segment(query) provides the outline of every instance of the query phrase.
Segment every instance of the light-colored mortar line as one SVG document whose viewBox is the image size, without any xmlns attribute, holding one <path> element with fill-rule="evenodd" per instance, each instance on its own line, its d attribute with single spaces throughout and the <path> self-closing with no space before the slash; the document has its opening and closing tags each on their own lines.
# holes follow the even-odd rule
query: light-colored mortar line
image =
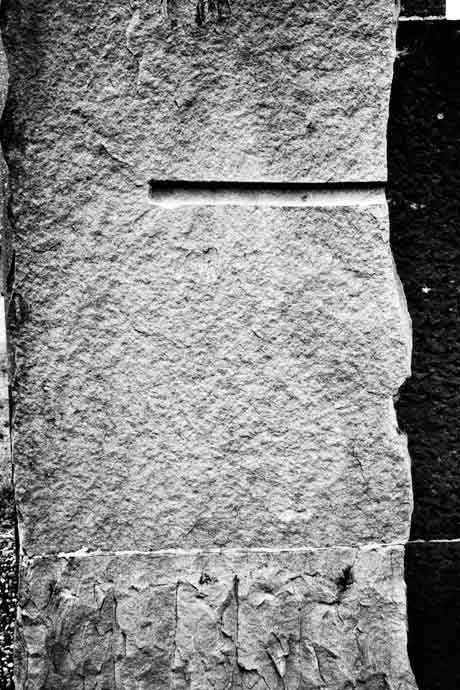
<svg viewBox="0 0 460 690">
<path fill-rule="evenodd" d="M 282 547 L 276 548 L 270 547 L 232 548 L 187 549 L 131 550 L 116 550 L 112 551 L 96 550 L 92 551 L 85 549 L 70 552 L 44 553 L 37 555 L 31 555 L 23 554 L 25 559 L 32 562 L 43 559 L 55 559 L 121 557 L 133 557 L 137 556 L 158 557 L 170 556 L 191 557 L 212 555 L 231 556 L 259 554 L 271 554 L 276 555 L 284 553 L 300 554 L 338 549 L 343 550 L 386 548 L 403 547 L 414 544 L 451 544 L 460 543 L 460 538 L 454 539 L 411 540 L 407 541 L 385 542 L 372 542 L 348 544 L 337 544 L 320 547 L 316 546 L 294 547 Z"/>
<path fill-rule="evenodd" d="M 299 554 L 338 549 L 339 550 L 348 550 L 404 547 L 411 544 L 450 543 L 460 543 L 460 539 L 453 540 L 419 540 L 395 542 L 375 542 L 348 544 L 337 544 L 321 547 L 316 546 L 294 547 L 282 547 L 276 548 L 272 547 L 232 548 L 184 549 L 134 550 L 116 550 L 112 551 L 96 550 L 92 551 L 84 549 L 69 552 L 47 553 L 36 555 L 23 554 L 24 560 L 33 561 L 44 559 L 64 559 L 79 558 L 83 559 L 95 557 L 99 558 L 116 557 L 134 557 L 138 556 L 155 557 L 175 556 L 182 557 L 210 556 L 212 555 L 229 556 L 265 554 L 271 554 L 276 555 L 286 553 Z"/>
<path fill-rule="evenodd" d="M 254 207 L 258 206 L 269 207 L 314 207 L 379 206 L 386 203 L 384 182 L 356 184 L 338 184 L 266 183 L 224 182 L 150 181 L 149 186 L 149 198 L 153 206 L 169 209 L 187 206 L 237 206 Z"/>
</svg>

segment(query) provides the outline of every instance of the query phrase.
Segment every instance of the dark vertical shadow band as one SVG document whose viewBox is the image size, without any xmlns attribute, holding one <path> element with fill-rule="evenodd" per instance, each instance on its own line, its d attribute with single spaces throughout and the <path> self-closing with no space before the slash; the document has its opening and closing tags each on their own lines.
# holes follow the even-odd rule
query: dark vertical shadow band
<svg viewBox="0 0 460 690">
<path fill-rule="evenodd" d="M 397 409 L 400 428 L 407 432 L 412 465 L 414 493 L 414 509 L 411 534 L 413 540 L 460 539 L 460 23 L 447 22 L 401 22 L 398 32 L 398 50 L 389 119 L 389 175 L 388 194 L 392 247 L 398 271 L 404 287 L 413 324 L 413 373 L 402 389 Z M 408 588 L 409 642 L 410 657 L 420 690 L 458 690 L 460 686 L 460 666 L 457 658 L 460 645 L 460 546 L 443 543 L 427 544 L 409 544 L 406 553 L 406 579 Z"/>
</svg>

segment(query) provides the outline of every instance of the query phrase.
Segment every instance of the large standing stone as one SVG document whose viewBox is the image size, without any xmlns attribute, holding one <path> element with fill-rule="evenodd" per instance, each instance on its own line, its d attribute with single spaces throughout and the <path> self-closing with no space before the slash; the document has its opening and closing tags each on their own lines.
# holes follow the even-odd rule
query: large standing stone
<svg viewBox="0 0 460 690">
<path fill-rule="evenodd" d="M 302 1 L 226 1 L 7 0 L 2 19 L 12 78 L 3 134 L 10 175 L 7 289 L 12 368 L 16 494 L 21 541 L 22 573 L 18 633 L 18 688 L 33 690 L 413 690 L 406 652 L 401 547 L 383 545 L 407 539 L 411 506 L 409 466 L 405 438 L 398 433 L 392 399 L 409 370 L 410 328 L 389 248 L 385 198 L 334 192 L 340 183 L 384 181 L 386 116 L 394 51 L 393 0 Z M 337 183 L 323 204 L 311 196 L 295 209 L 278 185 L 275 205 L 267 187 L 258 205 L 250 194 L 216 207 L 197 193 L 192 207 L 158 208 L 148 192 L 164 179 L 214 181 Z"/>
</svg>

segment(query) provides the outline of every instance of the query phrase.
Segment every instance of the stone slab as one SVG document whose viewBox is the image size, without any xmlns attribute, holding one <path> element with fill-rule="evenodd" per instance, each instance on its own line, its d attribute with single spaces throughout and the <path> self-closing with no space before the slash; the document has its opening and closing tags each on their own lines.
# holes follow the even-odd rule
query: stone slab
<svg viewBox="0 0 460 690">
<path fill-rule="evenodd" d="M 12 130 L 6 138 L 7 146 L 21 150 L 17 161 L 30 177 L 30 168 L 37 164 L 56 192 L 65 175 L 86 181 L 111 174 L 113 167 L 122 167 L 126 177 L 142 185 L 149 179 L 262 180 L 329 182 L 385 180 L 387 114 L 394 58 L 395 0 L 271 0 L 261 3 L 256 0 L 132 0 L 78 0 L 25 0 L 5 5 L 4 32 L 10 62 Z"/>
<path fill-rule="evenodd" d="M 92 205 L 76 209 L 71 223 L 16 239 L 16 289 L 23 318 L 10 328 L 16 348 L 15 419 L 15 478 L 23 547 L 29 555 L 81 549 L 135 549 L 330 545 L 406 540 L 411 512 L 410 470 L 405 437 L 398 433 L 392 398 L 409 372 L 410 326 L 394 272 L 388 240 L 387 208 L 382 194 L 382 204 L 361 208 L 190 207 L 167 210 L 149 207 L 138 217 L 122 217 L 119 205 L 103 207 L 94 218 Z"/>
<path fill-rule="evenodd" d="M 18 643 L 24 653 L 17 690 L 189 690 L 284 690 L 291 687 L 312 690 L 416 690 L 406 653 L 405 589 L 403 582 L 403 550 L 400 546 L 291 552 L 176 555 L 170 554 L 93 555 L 37 560 L 23 566 Z"/>
</svg>

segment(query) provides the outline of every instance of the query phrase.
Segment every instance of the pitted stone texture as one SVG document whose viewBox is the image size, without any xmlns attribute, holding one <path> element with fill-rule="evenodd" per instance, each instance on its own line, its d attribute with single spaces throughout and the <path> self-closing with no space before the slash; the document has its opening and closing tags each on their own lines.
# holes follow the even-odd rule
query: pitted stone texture
<svg viewBox="0 0 460 690">
<path fill-rule="evenodd" d="M 392 397 L 409 371 L 410 333 L 394 274 L 389 246 L 386 204 L 367 208 L 271 208 L 212 207 L 163 210 L 152 208 L 124 225 L 118 207 L 101 209 L 95 220 L 87 207 L 67 226 L 18 238 L 16 287 L 24 305 L 24 320 L 16 329 L 18 372 L 15 415 L 16 493 L 23 533 L 22 546 L 30 554 L 89 549 L 136 549 L 329 545 L 405 540 L 411 511 L 410 476 L 405 437 L 398 434 Z"/>
<path fill-rule="evenodd" d="M 386 180 L 386 124 L 394 55 L 394 0 L 269 0 L 262 3 L 255 0 L 122 0 L 11 0 L 6 5 L 5 35 L 12 67 L 11 105 L 17 135 L 27 146 L 23 167 L 41 165 L 41 173 L 50 180 L 60 180 L 70 167 L 73 178 L 92 177 L 101 166 L 123 168 L 127 178 L 142 184 L 149 178 L 248 180 L 363 181 Z"/>
<path fill-rule="evenodd" d="M 25 652 L 17 690 L 176 690 L 284 690 L 289 687 L 321 690 L 416 690 L 406 654 L 405 590 L 403 582 L 403 551 L 401 547 L 378 547 L 357 549 L 336 548 L 304 552 L 176 555 L 89 556 L 38 560 L 23 570 L 18 642 Z"/>
</svg>

